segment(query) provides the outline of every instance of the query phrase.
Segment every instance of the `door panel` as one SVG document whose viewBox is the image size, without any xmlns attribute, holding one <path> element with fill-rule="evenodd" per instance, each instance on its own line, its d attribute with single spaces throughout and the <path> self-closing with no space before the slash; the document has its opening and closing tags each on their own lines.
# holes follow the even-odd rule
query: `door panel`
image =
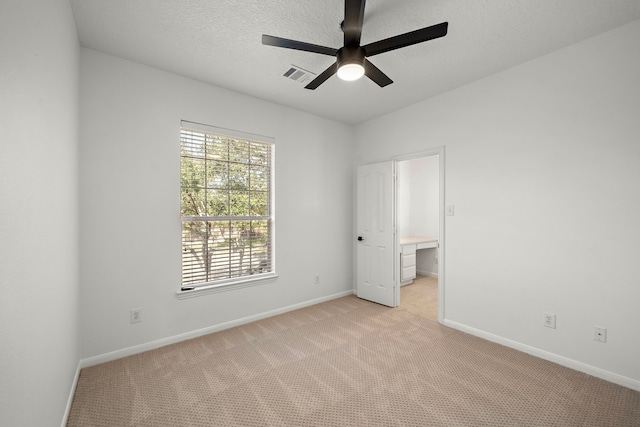
<svg viewBox="0 0 640 427">
<path fill-rule="evenodd" d="M 395 271 L 396 267 L 395 234 L 395 186 L 394 182 L 395 162 L 391 161 L 358 167 L 357 182 L 357 230 L 359 238 L 357 245 L 357 296 L 374 302 L 393 307 L 397 306 L 398 300 L 396 289 Z"/>
</svg>

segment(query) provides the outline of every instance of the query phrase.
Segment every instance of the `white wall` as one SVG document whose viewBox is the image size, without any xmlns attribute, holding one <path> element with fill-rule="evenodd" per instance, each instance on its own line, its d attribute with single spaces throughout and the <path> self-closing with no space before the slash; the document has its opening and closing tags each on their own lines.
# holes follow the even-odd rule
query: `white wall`
<svg viewBox="0 0 640 427">
<path fill-rule="evenodd" d="M 397 232 L 400 237 L 406 237 L 412 235 L 411 222 L 411 208 L 412 204 L 411 193 L 412 182 L 411 177 L 411 165 L 409 161 L 397 162 L 396 169 L 396 173 L 397 177 L 396 182 L 396 198 L 397 202 L 396 207 L 396 222 Z"/>
<path fill-rule="evenodd" d="M 2 294 L 0 301 L 0 426 L 60 426 L 79 361 L 78 309 L 78 237 L 77 156 L 78 98 L 78 41 L 68 0 L 3 0 L 0 5 L 0 287 Z"/>
<path fill-rule="evenodd" d="M 81 49 L 81 144 L 80 155 L 82 352 L 83 358 L 94 357 L 300 303 L 352 290 L 351 241 L 353 237 L 351 196 L 353 128 L 349 126 L 86 49 Z M 181 300 L 175 297 L 180 284 L 179 154 L 179 124 L 183 119 L 276 138 L 276 255 L 278 279 L 275 283 Z M 143 307 L 143 322 L 129 324 L 129 309 Z M 320 285 L 315 284 L 315 275 L 320 274 Z"/>
<path fill-rule="evenodd" d="M 426 236 L 438 238 L 439 229 L 439 178 L 438 155 L 431 155 L 397 162 L 397 180 L 398 184 L 397 205 L 398 220 L 397 225 L 400 237 L 413 236 Z"/>
<path fill-rule="evenodd" d="M 445 322 L 640 389 L 640 345 L 637 328 L 640 323 L 640 274 L 636 266 L 640 257 L 640 119 L 640 48 L 640 20 L 628 25 L 356 127 L 356 164 L 375 162 L 444 145 L 446 150 L 445 203 L 455 205 L 455 217 L 445 217 Z M 592 325 L 607 326 L 609 334 L 606 345 L 592 340 Z M 557 330 L 542 327 L 542 312 L 557 313 Z"/>
</svg>

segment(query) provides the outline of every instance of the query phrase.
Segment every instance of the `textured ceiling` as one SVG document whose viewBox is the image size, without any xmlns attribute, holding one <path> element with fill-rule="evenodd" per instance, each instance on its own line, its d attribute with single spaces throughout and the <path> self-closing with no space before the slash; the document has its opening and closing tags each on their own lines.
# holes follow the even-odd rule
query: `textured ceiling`
<svg viewBox="0 0 640 427">
<path fill-rule="evenodd" d="M 362 45 L 445 21 L 449 21 L 449 33 L 445 37 L 375 56 L 369 59 L 395 82 L 382 89 L 367 78 L 346 83 L 334 76 L 314 91 L 304 89 L 304 85 L 281 76 L 292 64 L 319 74 L 336 60 L 329 56 L 261 45 L 261 34 L 267 34 L 337 48 L 342 46 L 343 37 L 339 26 L 344 14 L 344 0 L 188 0 L 71 0 L 81 45 L 93 49 L 346 123 L 357 124 L 423 100 L 640 18 L 640 0 L 369 0 L 366 5 L 362 38 Z"/>
</svg>

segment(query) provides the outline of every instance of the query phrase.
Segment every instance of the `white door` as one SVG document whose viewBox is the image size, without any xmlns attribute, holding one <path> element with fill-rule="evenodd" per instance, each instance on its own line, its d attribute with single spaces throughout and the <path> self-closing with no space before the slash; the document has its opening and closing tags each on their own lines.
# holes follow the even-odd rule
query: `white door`
<svg viewBox="0 0 640 427">
<path fill-rule="evenodd" d="M 395 161 L 385 162 L 358 167 L 357 182 L 357 297 L 392 307 L 399 305 L 399 293 L 397 289 L 395 272 L 397 267 L 395 244 L 395 186 L 394 182 L 395 168 Z"/>
</svg>

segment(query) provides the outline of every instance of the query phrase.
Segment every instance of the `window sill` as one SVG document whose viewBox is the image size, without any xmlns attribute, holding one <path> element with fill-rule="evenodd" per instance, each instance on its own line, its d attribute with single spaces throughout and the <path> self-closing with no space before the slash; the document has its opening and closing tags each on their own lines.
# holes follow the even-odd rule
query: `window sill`
<svg viewBox="0 0 640 427">
<path fill-rule="evenodd" d="M 209 294 L 223 292 L 271 283 L 277 280 L 278 277 L 275 273 L 253 278 L 243 279 L 236 281 L 224 283 L 200 286 L 197 287 L 191 290 L 179 290 L 175 293 L 178 299 L 183 299 L 196 297 Z"/>
</svg>

